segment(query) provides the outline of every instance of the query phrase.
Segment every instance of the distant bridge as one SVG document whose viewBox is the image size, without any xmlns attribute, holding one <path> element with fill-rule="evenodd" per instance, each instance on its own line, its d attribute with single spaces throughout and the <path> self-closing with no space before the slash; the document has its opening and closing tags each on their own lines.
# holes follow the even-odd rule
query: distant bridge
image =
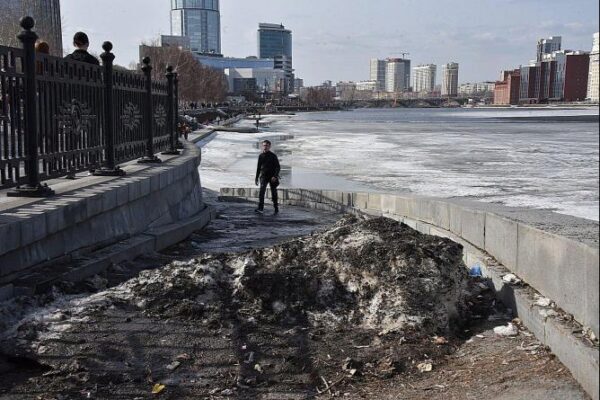
<svg viewBox="0 0 600 400">
<path fill-rule="evenodd" d="M 475 102 L 479 102 L 480 98 L 466 97 L 456 97 L 452 98 L 440 97 L 431 97 L 427 98 L 399 99 L 383 99 L 361 100 L 357 100 L 344 102 L 344 105 L 351 107 L 358 107 L 362 106 L 379 108 L 392 107 L 416 108 L 419 107 L 456 107 L 463 106 L 469 103 L 469 100 L 474 100 Z"/>
</svg>

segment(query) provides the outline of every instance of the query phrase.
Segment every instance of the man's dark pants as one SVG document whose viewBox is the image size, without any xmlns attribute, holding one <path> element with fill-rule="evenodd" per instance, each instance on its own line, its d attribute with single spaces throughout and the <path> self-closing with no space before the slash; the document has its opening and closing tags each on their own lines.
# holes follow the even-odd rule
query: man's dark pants
<svg viewBox="0 0 600 400">
<path fill-rule="evenodd" d="M 267 186 L 270 186 L 272 196 L 272 200 L 274 205 L 275 210 L 278 210 L 278 200 L 277 185 L 271 182 L 271 178 L 260 177 L 260 182 L 259 203 L 258 210 L 264 210 L 265 197 L 266 193 Z"/>
</svg>

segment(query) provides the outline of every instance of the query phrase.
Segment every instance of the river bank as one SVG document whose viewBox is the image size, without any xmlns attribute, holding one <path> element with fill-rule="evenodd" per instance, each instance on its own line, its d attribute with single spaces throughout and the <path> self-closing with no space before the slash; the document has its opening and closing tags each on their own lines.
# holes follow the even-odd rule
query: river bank
<svg viewBox="0 0 600 400">
<path fill-rule="evenodd" d="M 491 399 L 588 400 L 566 369 L 521 325 L 514 337 L 497 336 L 492 329 L 511 322 L 500 305 L 494 307 L 492 293 L 484 282 L 466 277 L 465 267 L 453 268 L 460 257 L 457 245 L 448 240 L 424 236 L 392 221 L 338 221 L 336 215 L 286 206 L 278 217 L 254 215 L 252 203 L 219 203 L 212 192 L 205 192 L 204 199 L 218 210 L 218 217 L 209 228 L 159 254 L 149 254 L 133 262 L 117 264 L 107 277 L 95 277 L 80 287 L 60 286 L 44 300 L 44 305 L 12 325 L 20 340 L 4 341 L 4 349 L 17 354 L 4 360 L 6 382 L 0 389 L 1 399 L 57 398 L 140 399 L 156 396 L 169 399 L 207 398 L 222 399 L 302 399 L 340 397 L 351 399 L 460 399 L 484 396 Z M 467 318 L 460 309 L 462 330 L 449 329 L 447 304 L 464 305 L 466 300 L 473 302 Z M 435 287 L 438 296 L 445 296 L 442 286 L 454 292 L 466 284 L 469 290 L 444 302 L 424 302 L 419 296 Z M 406 274 L 405 281 L 385 278 L 389 285 L 374 285 L 385 292 L 393 285 L 395 296 L 376 296 L 368 286 L 389 274 Z M 362 258 L 363 263 L 374 263 L 373 268 L 337 270 L 357 252 L 370 256 Z M 389 317 L 404 310 L 407 315 L 431 317 L 408 320 Z M 360 307 L 366 294 L 380 300 L 371 307 Z M 406 298 L 407 304 L 392 305 L 399 297 Z M 389 256 L 398 266 L 388 271 Z M 415 260 L 405 265 L 400 261 L 407 257 Z M 423 290 L 404 293 L 417 285 Z M 314 251 L 330 256 L 315 258 Z M 397 235 L 397 240 L 376 239 Z M 421 273 L 410 270 L 422 264 Z M 297 285 L 298 279 L 306 279 L 306 285 Z M 423 327 L 415 332 L 410 323 Z M 391 324 L 409 322 L 403 327 Z"/>
</svg>

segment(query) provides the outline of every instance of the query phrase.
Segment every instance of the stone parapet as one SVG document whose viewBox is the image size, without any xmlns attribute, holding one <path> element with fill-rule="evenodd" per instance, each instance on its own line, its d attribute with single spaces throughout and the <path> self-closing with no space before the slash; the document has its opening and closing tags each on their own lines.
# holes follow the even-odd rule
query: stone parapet
<svg viewBox="0 0 600 400">
<path fill-rule="evenodd" d="M 141 233 L 189 219 L 197 215 L 206 208 L 203 202 L 198 168 L 200 161 L 200 150 L 191 144 L 187 144 L 182 156 L 163 156 L 164 163 L 152 166 L 130 163 L 123 166 L 128 176 L 118 178 L 112 177 L 83 177 L 74 181 L 56 181 L 51 185 L 57 190 L 57 196 L 46 199 L 19 199 L 0 202 L 0 287 L 6 285 L 40 265 L 70 254 L 80 253 L 106 246 Z"/>
</svg>

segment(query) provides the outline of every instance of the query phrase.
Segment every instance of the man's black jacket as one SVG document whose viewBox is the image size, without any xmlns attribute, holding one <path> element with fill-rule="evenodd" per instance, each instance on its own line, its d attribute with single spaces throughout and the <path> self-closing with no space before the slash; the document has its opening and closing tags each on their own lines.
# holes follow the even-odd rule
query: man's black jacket
<svg viewBox="0 0 600 400">
<path fill-rule="evenodd" d="M 279 176 L 280 170 L 280 164 L 277 156 L 273 153 L 269 151 L 265 153 L 261 153 L 258 160 L 256 179 L 258 182 L 259 176 L 269 180 L 274 177 Z"/>
<path fill-rule="evenodd" d="M 73 53 L 66 56 L 65 58 L 68 59 L 76 61 L 83 62 L 96 65 L 99 65 L 99 61 L 93 56 L 85 50 L 78 49 L 73 52 Z"/>
</svg>

